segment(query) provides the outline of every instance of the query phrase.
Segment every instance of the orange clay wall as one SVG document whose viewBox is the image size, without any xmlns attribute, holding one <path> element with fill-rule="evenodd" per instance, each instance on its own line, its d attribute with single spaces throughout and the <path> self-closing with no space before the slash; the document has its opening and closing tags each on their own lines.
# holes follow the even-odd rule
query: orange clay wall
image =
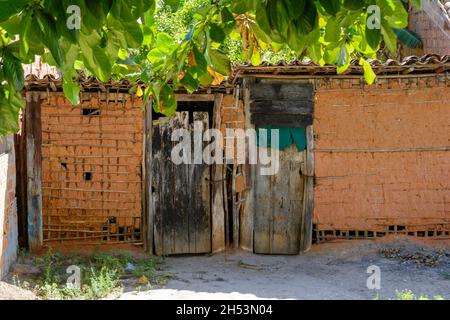
<svg viewBox="0 0 450 320">
<path fill-rule="evenodd" d="M 408 231 L 449 229 L 450 217 L 450 83 L 444 77 L 427 79 L 381 80 L 377 85 L 361 88 L 359 84 L 355 89 L 350 81 L 323 82 L 317 85 L 314 126 L 315 140 L 315 171 L 314 220 L 318 230 L 361 230 L 386 231 L 389 225 L 401 225 Z"/>
<path fill-rule="evenodd" d="M 448 15 L 445 14 L 445 11 L 437 1 L 432 0 L 428 0 L 422 4 L 425 6 L 420 10 L 418 10 L 413 6 L 410 7 L 409 12 L 409 22 L 408 29 L 416 33 L 420 36 L 423 43 L 423 49 L 416 50 L 411 52 L 405 47 L 405 55 L 410 53 L 416 55 L 431 54 L 446 55 L 450 54 L 450 21 Z"/>
<path fill-rule="evenodd" d="M 12 263 L 16 260 L 18 248 L 17 204 L 16 201 L 16 180 L 15 157 L 13 136 L 0 137 L 0 279 L 7 274 L 8 270 Z"/>
<path fill-rule="evenodd" d="M 81 104 L 74 107 L 62 95 L 55 93 L 41 103 L 42 130 L 42 151 L 43 221 L 44 241 L 67 240 L 84 240 L 92 242 L 119 241 L 133 242 L 140 241 L 142 200 L 141 171 L 143 147 L 143 115 L 142 100 L 127 94 L 84 94 Z"/>
</svg>

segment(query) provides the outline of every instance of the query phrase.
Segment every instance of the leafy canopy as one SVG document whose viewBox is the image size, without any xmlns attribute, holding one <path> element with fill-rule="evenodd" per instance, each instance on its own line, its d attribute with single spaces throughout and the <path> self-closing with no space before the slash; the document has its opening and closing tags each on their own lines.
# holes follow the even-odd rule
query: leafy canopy
<svg viewBox="0 0 450 320">
<path fill-rule="evenodd" d="M 66 96 L 74 105 L 79 103 L 78 70 L 83 70 L 106 82 L 111 78 L 126 78 L 135 82 L 139 79 L 148 84 L 144 90 L 136 84 L 132 89 L 138 96 L 153 97 L 155 110 L 169 116 L 177 109 L 174 91 L 181 86 L 191 93 L 201 86 L 219 84 L 231 71 L 231 61 L 249 62 L 255 65 L 260 64 L 263 58 L 308 58 L 319 64 L 336 64 L 339 72 L 343 72 L 349 67 L 351 59 L 357 58 L 364 69 L 366 81 L 371 84 L 376 78 L 367 59 L 375 58 L 382 42 L 392 51 L 396 50 L 397 39 L 394 30 L 407 27 L 406 0 L 159 0 L 0 0 L 0 136 L 18 131 L 18 113 L 24 105 L 20 92 L 24 85 L 23 63 L 32 63 L 37 55 L 42 56 L 46 62 L 59 68 L 63 75 L 63 89 Z M 368 28 L 368 8 L 373 5 L 379 6 L 381 14 L 380 29 Z M 420 0 L 414 0 L 415 5 L 419 5 Z M 79 28 L 72 26 L 79 22 Z"/>
</svg>

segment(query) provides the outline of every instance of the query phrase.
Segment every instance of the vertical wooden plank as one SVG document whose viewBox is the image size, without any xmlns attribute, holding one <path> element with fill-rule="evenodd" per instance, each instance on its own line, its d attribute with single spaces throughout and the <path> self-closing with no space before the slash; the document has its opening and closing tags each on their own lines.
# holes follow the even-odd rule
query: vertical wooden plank
<svg viewBox="0 0 450 320">
<path fill-rule="evenodd" d="M 302 162 L 302 153 L 297 150 L 296 146 L 291 146 L 290 148 L 280 152 L 280 169 L 278 173 L 272 177 L 272 199 L 275 206 L 273 213 L 272 240 L 271 247 L 272 253 L 295 254 L 299 254 L 300 242 L 301 218 L 303 207 L 303 177 L 300 175 Z"/>
<path fill-rule="evenodd" d="M 16 188 L 17 206 L 19 241 L 20 247 L 28 247 L 28 228 L 27 217 L 28 213 L 27 206 L 27 168 L 26 145 L 25 122 L 25 115 L 23 110 L 21 114 L 20 132 L 14 135 L 14 141 L 16 161 Z"/>
<path fill-rule="evenodd" d="M 231 190 L 232 202 L 232 206 L 233 228 L 233 245 L 234 249 L 237 249 L 239 245 L 239 236 L 238 232 L 239 228 L 239 212 L 237 207 L 236 198 L 236 179 L 238 163 L 234 163 L 232 170 Z"/>
<path fill-rule="evenodd" d="M 182 164 L 178 165 L 172 164 L 172 174 L 174 175 L 173 180 L 175 184 L 172 192 L 175 193 L 173 207 L 176 213 L 176 223 L 175 232 L 173 235 L 174 247 L 172 252 L 175 254 L 178 253 L 191 253 L 190 248 L 190 228 L 189 221 L 190 217 L 189 212 L 192 188 L 190 180 L 190 165 Z M 181 128 L 189 130 L 189 112 L 183 111 L 178 113 L 177 122 L 170 126 L 174 128 Z M 192 251 L 193 254 L 196 251 Z"/>
<path fill-rule="evenodd" d="M 189 226 L 189 235 L 191 243 L 194 248 L 194 253 L 206 253 L 211 251 L 211 195 L 210 191 L 211 173 L 209 166 L 202 162 L 202 164 L 192 164 L 191 166 L 192 174 L 189 176 L 193 178 L 190 184 L 191 191 L 194 195 L 191 199 L 192 203 L 189 214 L 190 219 Z M 194 121 L 202 121 L 204 130 L 209 129 L 209 116 L 207 112 L 194 112 Z M 203 148 L 207 145 L 204 141 Z"/>
<path fill-rule="evenodd" d="M 248 192 L 246 196 L 245 202 L 243 206 L 243 210 L 240 219 L 240 247 L 245 250 L 249 251 L 253 251 L 253 244 L 254 232 L 253 228 L 254 218 L 254 214 L 253 210 L 254 204 L 254 196 L 256 191 L 252 187 Z M 245 124 L 245 129 L 254 128 L 250 121 L 250 103 L 251 105 L 249 85 L 253 80 L 249 79 L 244 79 L 243 88 L 243 100 L 244 104 Z M 256 166 L 252 165 L 248 171 L 249 176 L 247 181 L 252 182 L 255 175 Z"/>
<path fill-rule="evenodd" d="M 312 243 L 313 221 L 314 199 L 314 139 L 313 126 L 308 126 L 306 129 L 306 139 L 307 143 L 306 158 L 306 165 L 307 173 L 306 171 L 305 198 L 305 207 L 304 218 L 302 223 L 301 236 L 301 244 L 300 251 L 304 252 L 308 251 L 311 247 Z"/>
<path fill-rule="evenodd" d="M 224 186 L 223 179 L 224 179 L 223 170 L 224 164 L 216 164 L 212 166 L 212 182 L 211 217 L 212 233 L 211 231 L 212 252 L 219 252 L 225 250 L 225 212 L 226 198 L 224 198 Z M 213 119 L 214 119 L 212 127 L 220 130 L 221 126 L 221 107 L 223 99 L 223 94 L 216 94 L 213 112 Z"/>
<path fill-rule="evenodd" d="M 303 178 L 300 173 L 302 162 L 302 153 L 297 150 L 296 146 L 293 146 L 280 152 L 280 167 L 277 174 L 269 176 L 261 176 L 259 172 L 260 165 L 255 166 L 259 169 L 254 174 L 254 186 L 255 192 L 254 211 L 255 215 L 254 230 L 254 247 L 255 253 L 272 254 L 298 254 L 300 249 L 301 216 L 303 211 Z"/>
<path fill-rule="evenodd" d="M 272 253 L 271 243 L 272 245 L 273 216 L 273 209 L 272 209 L 274 198 L 273 200 L 272 177 L 270 176 L 260 176 L 260 165 L 252 165 L 253 185 L 253 199 L 251 211 L 254 215 L 253 222 L 253 248 L 255 253 Z"/>
<path fill-rule="evenodd" d="M 144 242 L 144 248 L 146 252 L 153 254 L 154 242 L 154 216 L 152 196 L 152 123 L 152 103 L 150 99 L 146 106 L 144 114 L 144 123 L 143 156 L 143 224 L 141 232 Z"/>
<path fill-rule="evenodd" d="M 27 107 L 25 111 L 26 148 L 27 150 L 27 186 L 28 230 L 29 248 L 31 252 L 35 252 L 42 248 L 43 243 L 42 228 L 42 187 L 41 183 L 42 169 L 41 171 L 42 161 L 41 146 L 42 142 L 41 121 L 41 102 L 39 98 L 39 94 L 35 92 L 27 92 Z"/>
</svg>

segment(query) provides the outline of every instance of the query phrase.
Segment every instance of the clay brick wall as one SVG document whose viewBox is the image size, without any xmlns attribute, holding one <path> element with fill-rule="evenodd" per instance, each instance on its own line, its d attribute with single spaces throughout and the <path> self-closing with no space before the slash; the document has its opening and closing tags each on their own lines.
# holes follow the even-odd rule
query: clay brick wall
<svg viewBox="0 0 450 320">
<path fill-rule="evenodd" d="M 143 115 L 142 100 L 127 94 L 116 93 L 104 94 L 84 94 L 81 104 L 75 107 L 59 93 L 50 95 L 49 100 L 44 100 L 41 109 L 43 143 L 42 148 L 43 161 L 42 165 L 43 189 L 43 219 L 44 241 L 60 240 L 119 241 L 141 241 L 140 237 L 135 237 L 141 230 L 142 200 L 142 181 L 141 176 L 143 145 Z"/>
<path fill-rule="evenodd" d="M 397 225 L 406 226 L 407 231 L 447 228 L 450 222 L 450 154 L 449 148 L 450 126 L 450 91 L 445 82 L 434 79 L 426 80 L 422 78 L 417 82 L 406 79 L 401 81 L 393 80 L 389 82 L 382 80 L 376 85 L 362 89 L 352 89 L 350 85 L 336 82 L 326 86 L 317 88 L 316 97 L 314 127 L 315 139 L 315 169 L 314 222 L 319 230 L 361 230 L 386 231 L 389 225 Z"/>
<path fill-rule="evenodd" d="M 6 275 L 11 265 L 17 258 L 18 242 L 17 212 L 16 193 L 16 179 L 15 158 L 13 136 L 8 136 L 6 137 L 0 137 L 0 279 L 5 275 Z"/>
<path fill-rule="evenodd" d="M 224 138 L 224 143 L 229 139 L 233 139 L 235 137 L 227 136 L 226 129 L 245 129 L 245 118 L 243 101 L 241 100 L 236 101 L 233 95 L 224 95 L 223 97 L 222 104 L 220 109 L 221 113 L 221 131 Z M 238 155 L 236 145 L 237 141 L 235 140 L 234 156 L 236 160 Z M 224 147 L 226 151 L 226 144 Z"/>
<path fill-rule="evenodd" d="M 422 39 L 424 47 L 422 52 L 419 53 L 414 51 L 409 53 L 418 55 L 423 54 L 431 54 L 446 55 L 450 54 L 450 20 L 439 0 L 426 0 L 422 2 L 422 9 L 418 10 L 411 6 L 410 10 L 409 24 L 408 29 L 418 34 Z M 405 47 L 405 54 L 408 55 L 407 49 Z"/>
</svg>

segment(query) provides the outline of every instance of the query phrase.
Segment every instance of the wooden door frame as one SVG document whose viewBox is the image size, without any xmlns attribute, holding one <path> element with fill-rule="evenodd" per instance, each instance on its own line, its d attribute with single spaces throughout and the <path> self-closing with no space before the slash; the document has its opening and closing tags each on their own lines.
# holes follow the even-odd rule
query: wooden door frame
<svg viewBox="0 0 450 320">
<path fill-rule="evenodd" d="M 306 126 L 306 141 L 305 174 L 303 193 L 303 209 L 301 214 L 300 239 L 300 254 L 310 250 L 312 244 L 313 224 L 314 198 L 314 173 L 315 169 L 314 164 L 314 133 L 313 124 Z M 252 236 L 246 237 L 246 241 L 241 241 L 240 246 L 243 250 L 254 252 L 253 234 L 254 228 L 254 213 L 252 209 L 251 199 L 253 198 L 253 190 L 252 188 L 245 204 L 244 217 L 246 223 L 243 229 L 241 225 L 241 233 L 246 232 Z M 255 78 L 248 77 L 242 79 L 245 120 L 245 129 L 254 128 L 250 118 L 250 103 L 251 105 L 250 90 L 251 84 L 254 82 Z M 316 95 L 315 82 L 311 80 L 304 82 L 313 84 L 313 95 Z"/>
<path fill-rule="evenodd" d="M 152 101 L 149 101 L 145 109 L 144 126 L 143 153 L 144 153 L 142 166 L 143 170 L 143 221 L 144 247 L 146 252 L 150 254 L 155 254 L 154 241 L 155 234 L 154 229 L 154 221 L 155 217 L 153 208 L 152 195 L 152 129 Z M 216 164 L 211 166 L 211 178 L 212 182 L 210 196 L 211 206 L 210 204 L 211 224 L 211 253 L 223 251 L 225 248 L 225 235 L 223 199 L 223 183 L 216 183 L 216 181 L 222 182 L 223 178 L 223 165 Z M 220 129 L 221 120 L 220 115 L 220 110 L 223 98 L 223 94 L 218 93 L 216 94 L 176 94 L 177 101 L 182 102 L 206 102 L 204 101 L 214 102 L 214 106 L 212 112 L 213 121 L 212 128 Z"/>
<path fill-rule="evenodd" d="M 313 125 L 306 126 L 306 142 L 307 146 L 306 151 L 305 166 L 306 172 L 304 181 L 303 196 L 304 196 L 302 217 L 301 221 L 301 233 L 300 252 L 306 252 L 310 250 L 312 244 L 313 222 L 314 200 L 314 136 Z"/>
<path fill-rule="evenodd" d="M 31 252 L 38 252 L 43 246 L 42 205 L 42 135 L 41 110 L 42 94 L 38 91 L 29 91 L 25 93 L 26 103 L 26 107 L 22 112 L 21 133 L 15 136 L 17 149 L 16 158 L 16 168 L 17 174 L 16 188 L 18 204 L 18 215 L 22 224 L 27 223 L 21 227 L 25 241 L 24 243 Z"/>
</svg>

